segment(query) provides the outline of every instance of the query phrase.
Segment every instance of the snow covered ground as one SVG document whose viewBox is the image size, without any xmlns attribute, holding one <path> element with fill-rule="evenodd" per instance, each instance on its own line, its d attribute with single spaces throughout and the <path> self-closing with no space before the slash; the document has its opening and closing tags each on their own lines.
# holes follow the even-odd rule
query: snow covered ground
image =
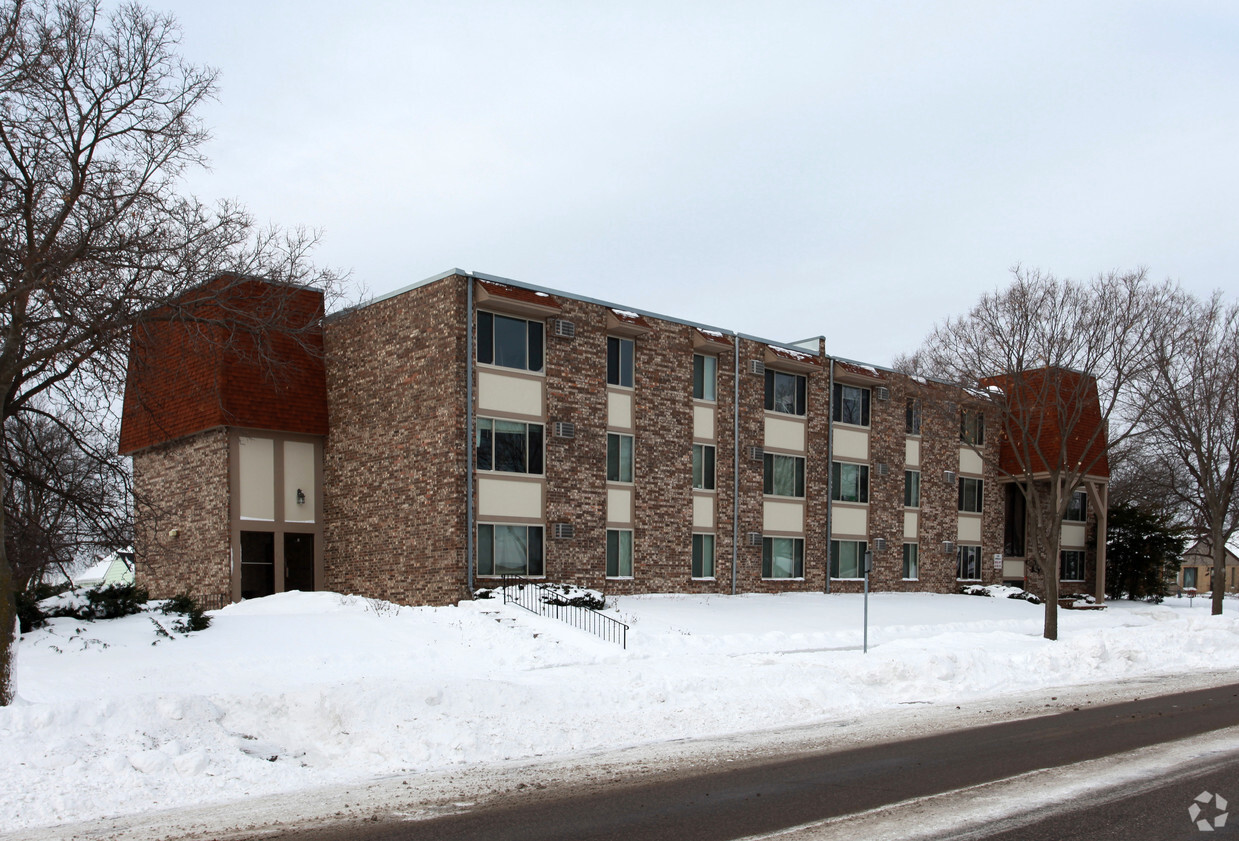
<svg viewBox="0 0 1239 841">
<path fill-rule="evenodd" d="M 907 705 L 957 704 L 1032 690 L 1153 676 L 1167 692 L 1196 674 L 1239 667 L 1239 602 L 1224 617 L 1211 617 L 1207 600 L 1169 600 L 1164 606 L 1119 602 L 1102 611 L 1061 611 L 1058 643 L 1041 640 L 1042 607 L 1011 599 L 917 594 L 875 594 L 869 598 L 869 653 L 862 653 L 862 598 L 851 595 L 642 596 L 617 598 L 609 612 L 630 625 L 627 650 L 495 599 L 446 608 L 412 608 L 332 593 L 292 593 L 237 604 L 213 613 L 214 625 L 204 632 L 168 637 L 158 634 L 151 614 L 90 623 L 63 618 L 23 637 L 18 650 L 16 703 L 0 711 L 0 832 L 353 784 L 388 776 L 553 758 L 639 745 L 886 715 Z"/>
</svg>

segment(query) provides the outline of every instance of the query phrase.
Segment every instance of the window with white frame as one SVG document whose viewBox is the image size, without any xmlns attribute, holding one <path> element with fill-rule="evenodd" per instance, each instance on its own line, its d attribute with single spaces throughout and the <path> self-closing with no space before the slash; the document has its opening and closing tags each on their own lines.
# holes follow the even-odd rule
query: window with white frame
<svg viewBox="0 0 1239 841">
<path fill-rule="evenodd" d="M 698 399 L 712 401 L 716 400 L 717 384 L 717 369 L 718 361 L 716 357 L 707 355 L 695 354 L 693 358 L 693 398 Z"/>
<path fill-rule="evenodd" d="M 1077 491 L 1073 494 L 1068 506 L 1064 519 L 1067 521 L 1082 522 L 1086 521 L 1087 511 L 1087 495 L 1085 491 Z"/>
<path fill-rule="evenodd" d="M 544 575 L 543 558 L 543 530 L 542 526 L 495 524 L 478 524 L 477 531 L 476 565 L 479 576 L 517 575 L 540 576 Z"/>
<path fill-rule="evenodd" d="M 1083 582 L 1085 578 L 1085 552 L 1081 550 L 1062 550 L 1060 554 L 1061 559 L 1060 580 L 1066 582 Z"/>
<path fill-rule="evenodd" d="M 607 337 L 607 384 L 631 388 L 633 384 L 634 356 L 634 343 L 632 339 L 613 337 Z"/>
<path fill-rule="evenodd" d="M 764 468 L 764 481 L 763 492 L 768 495 L 792 497 L 805 497 L 805 459 L 801 457 L 768 452 L 763 454 Z"/>
<path fill-rule="evenodd" d="M 906 402 L 906 407 L 905 430 L 907 435 L 920 435 L 922 422 L 921 413 L 921 402 L 919 398 L 909 397 Z"/>
<path fill-rule="evenodd" d="M 764 537 L 763 542 L 763 556 L 762 577 L 768 579 L 797 579 L 804 577 L 804 538 L 776 537 Z"/>
<path fill-rule="evenodd" d="M 807 381 L 805 376 L 767 369 L 765 373 L 765 410 L 801 416 L 806 414 Z"/>
<path fill-rule="evenodd" d="M 836 422 L 868 427 L 870 423 L 870 389 L 839 383 L 834 384 L 832 419 Z"/>
<path fill-rule="evenodd" d="M 714 445 L 694 444 L 692 450 L 693 489 L 715 490 L 715 461 L 716 449 Z"/>
<path fill-rule="evenodd" d="M 608 529 L 606 533 L 606 577 L 611 578 L 631 578 L 633 574 L 633 534 L 632 530 Z"/>
<path fill-rule="evenodd" d="M 695 533 L 692 537 L 691 577 L 697 579 L 713 579 L 715 575 L 715 534 Z"/>
<path fill-rule="evenodd" d="M 984 413 L 980 410 L 970 409 L 961 409 L 960 416 L 960 434 L 962 442 L 978 447 L 984 445 L 985 433 Z"/>
<path fill-rule="evenodd" d="M 905 470 L 904 505 L 909 508 L 920 508 L 921 475 L 920 471 Z"/>
<path fill-rule="evenodd" d="M 904 580 L 917 580 L 919 577 L 919 545 L 916 543 L 903 543 L 903 572 L 902 576 Z"/>
<path fill-rule="evenodd" d="M 831 540 L 830 545 L 830 577 L 840 579 L 860 579 L 864 577 L 864 557 L 867 550 L 867 545 L 866 541 L 844 540 Z"/>
<path fill-rule="evenodd" d="M 477 314 L 477 359 L 479 363 L 535 372 L 542 371 L 544 367 L 543 323 L 479 310 Z"/>
<path fill-rule="evenodd" d="M 983 489 L 984 481 L 978 478 L 960 477 L 958 481 L 958 511 L 968 513 L 981 513 L 983 506 Z"/>
<path fill-rule="evenodd" d="M 608 432 L 607 439 L 607 468 L 606 477 L 607 481 L 631 483 L 633 479 L 633 436 Z"/>
<path fill-rule="evenodd" d="M 981 547 L 977 545 L 962 545 L 957 548 L 957 580 L 981 580 Z"/>
<path fill-rule="evenodd" d="M 869 465 L 846 462 L 832 462 L 831 493 L 832 500 L 846 502 L 868 503 L 869 490 Z"/>
<path fill-rule="evenodd" d="M 540 474 L 544 471 L 544 425 L 498 419 L 478 418 L 476 422 L 476 468 L 480 471 L 489 471 Z"/>
</svg>

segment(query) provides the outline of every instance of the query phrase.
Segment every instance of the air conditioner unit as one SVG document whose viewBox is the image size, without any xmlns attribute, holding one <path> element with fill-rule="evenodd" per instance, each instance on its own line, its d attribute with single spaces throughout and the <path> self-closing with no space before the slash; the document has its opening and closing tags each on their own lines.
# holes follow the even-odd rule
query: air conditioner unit
<svg viewBox="0 0 1239 841">
<path fill-rule="evenodd" d="M 762 546 L 763 536 L 761 532 L 747 532 L 747 542 L 749 546 Z"/>
<path fill-rule="evenodd" d="M 553 319 L 551 325 L 551 332 L 553 336 L 561 338 L 574 338 L 575 334 L 575 327 L 574 322 L 564 319 Z"/>
<path fill-rule="evenodd" d="M 761 446 L 750 446 L 748 449 L 750 460 L 761 461 L 764 457 L 764 448 Z"/>
<path fill-rule="evenodd" d="M 890 392 L 888 388 L 879 386 L 874 389 L 874 393 L 876 398 L 881 401 L 886 401 L 890 399 Z"/>
<path fill-rule="evenodd" d="M 942 544 L 942 550 L 944 555 L 951 555 L 955 554 L 955 543 L 951 541 L 944 541 Z"/>
<path fill-rule="evenodd" d="M 765 365 L 764 361 L 756 359 L 751 359 L 749 362 L 749 372 L 752 374 L 761 375 L 765 375 Z"/>
<path fill-rule="evenodd" d="M 950 485 L 955 485 L 957 477 L 955 471 L 944 471 L 943 477 L 944 479 L 944 483 Z"/>
<path fill-rule="evenodd" d="M 885 463 L 875 463 L 875 471 L 878 476 L 884 476 L 888 475 L 889 471 L 889 466 Z"/>
<path fill-rule="evenodd" d="M 886 538 L 875 538 L 873 541 L 873 552 L 884 552 L 886 549 Z"/>
<path fill-rule="evenodd" d="M 553 436 L 559 438 L 575 438 L 575 423 L 571 422 L 560 422 L 558 421 L 553 423 Z"/>
<path fill-rule="evenodd" d="M 556 539 L 572 539 L 574 536 L 574 525 L 570 523 L 555 523 L 553 526 L 553 537 Z"/>
</svg>

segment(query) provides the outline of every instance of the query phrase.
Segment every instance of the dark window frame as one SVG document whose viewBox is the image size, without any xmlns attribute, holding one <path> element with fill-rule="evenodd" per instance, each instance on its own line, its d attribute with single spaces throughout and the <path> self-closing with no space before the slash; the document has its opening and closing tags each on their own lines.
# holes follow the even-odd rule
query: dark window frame
<svg viewBox="0 0 1239 841">
<path fill-rule="evenodd" d="M 807 376 L 767 368 L 765 372 L 765 388 L 764 409 L 768 411 L 803 417 L 807 412 Z M 779 399 L 780 394 L 786 395 L 787 383 L 790 379 L 791 403 Z"/>
<path fill-rule="evenodd" d="M 832 396 L 832 418 L 834 422 L 867 428 L 871 426 L 871 389 L 846 383 L 835 382 L 834 387 L 834 392 Z"/>
<path fill-rule="evenodd" d="M 630 338 L 614 336 L 607 336 L 607 385 L 630 389 L 634 387 L 635 361 L 635 340 Z"/>
<path fill-rule="evenodd" d="M 481 310 L 477 310 L 476 359 L 477 363 L 540 374 L 545 371 L 545 325 L 540 321 Z M 521 365 L 511 364 L 511 360 L 499 361 L 502 357 L 496 342 L 501 330 L 496 330 L 496 319 L 502 319 L 498 324 L 512 330 L 518 324 L 523 325 L 524 337 Z M 514 352 L 513 347 L 506 352 Z"/>
</svg>

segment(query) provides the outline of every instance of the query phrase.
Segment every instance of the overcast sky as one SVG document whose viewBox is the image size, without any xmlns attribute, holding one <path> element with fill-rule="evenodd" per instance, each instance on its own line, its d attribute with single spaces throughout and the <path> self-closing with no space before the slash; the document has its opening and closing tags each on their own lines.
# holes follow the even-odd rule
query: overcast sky
<svg viewBox="0 0 1239 841">
<path fill-rule="evenodd" d="M 317 261 L 344 269 L 378 295 L 457 266 L 782 340 L 825 334 L 830 353 L 881 364 L 917 346 L 936 320 L 965 311 L 981 293 L 1004 284 L 1017 261 L 1072 278 L 1139 266 L 1196 290 L 1233 289 L 1239 246 L 1239 4 L 1180 2 L 779 3 L 775 2 L 308 2 L 146 0 L 181 21 L 185 58 L 220 68 L 219 101 L 205 110 L 212 170 L 189 179 L 201 198 L 240 198 L 261 221 L 323 229 Z"/>
</svg>

